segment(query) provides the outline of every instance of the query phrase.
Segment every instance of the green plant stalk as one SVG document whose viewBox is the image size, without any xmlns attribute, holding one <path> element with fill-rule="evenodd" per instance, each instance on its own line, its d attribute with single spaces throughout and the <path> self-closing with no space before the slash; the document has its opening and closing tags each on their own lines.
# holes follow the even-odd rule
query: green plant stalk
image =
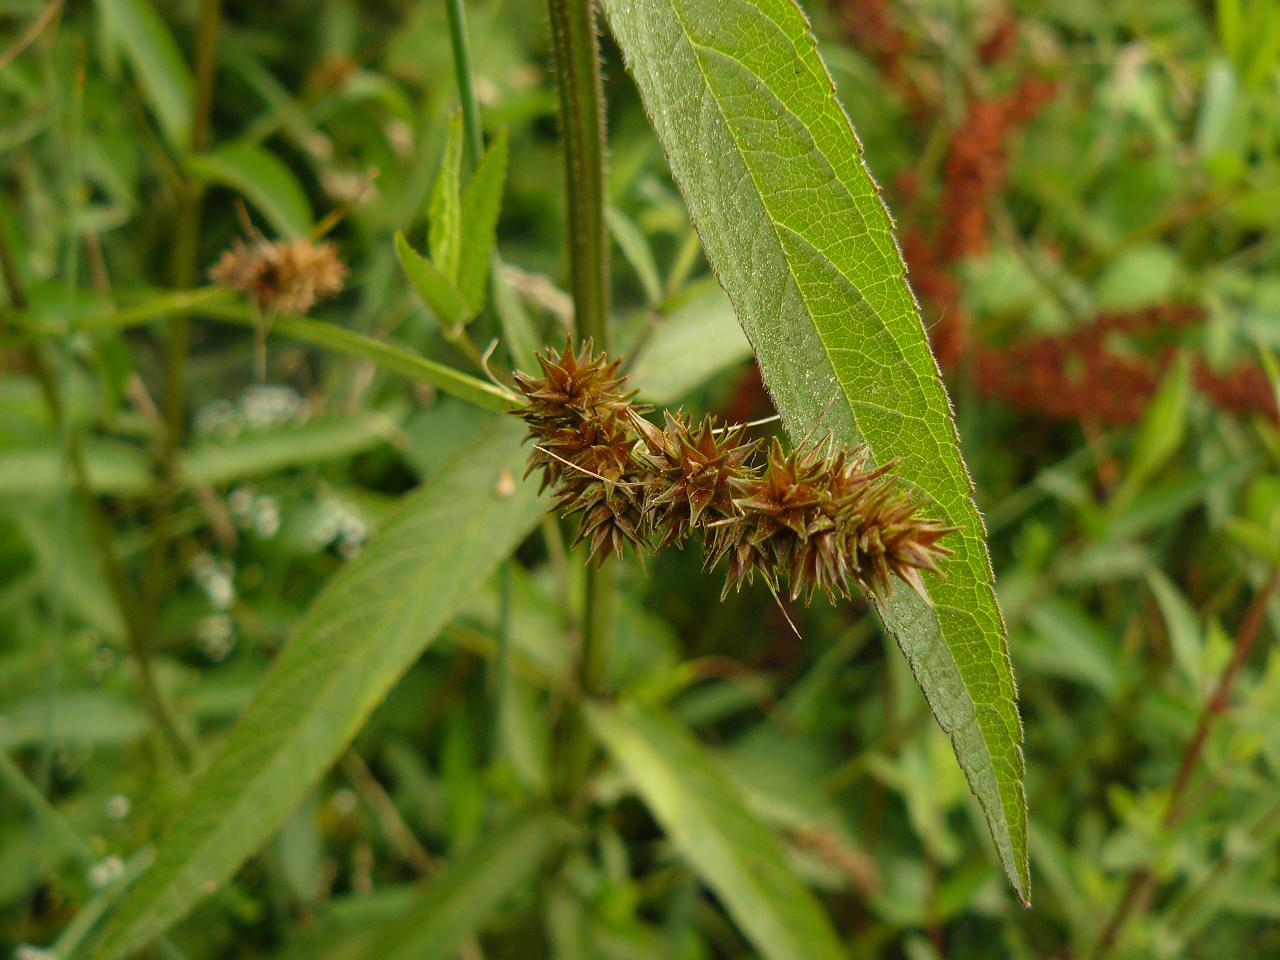
<svg viewBox="0 0 1280 960">
<path fill-rule="evenodd" d="M 447 0 L 446 4 L 457 87 L 462 108 L 465 139 L 463 172 L 469 175 L 484 154 L 484 142 L 471 62 L 469 32 L 462 0 Z M 507 695 L 509 660 L 510 570 L 512 561 L 508 560 L 499 570 L 500 607 L 497 656 L 488 679 L 492 704 L 490 755 L 495 762 L 501 757 L 503 701 Z M 497 301 L 496 287 L 505 283 L 501 261 L 495 249 L 490 258 L 489 288 L 492 300 Z M 464 328 L 460 333 L 460 339 L 469 347 L 471 343 Z M 515 363 L 523 359 L 512 354 L 511 358 Z M 479 362 L 478 355 L 471 359 Z"/>
<path fill-rule="evenodd" d="M 89 522 L 95 549 L 112 595 L 124 623 L 131 651 L 138 665 L 139 679 L 145 707 L 157 727 L 178 756 L 185 756 L 188 750 L 172 719 L 148 663 L 141 655 L 146 648 L 146 624 L 115 549 L 111 528 L 93 491 L 85 459 L 78 436 L 74 430 L 64 429 L 63 434 L 68 465 Z M 47 408 L 56 427 L 64 424 L 65 414 L 60 388 L 53 368 L 38 342 L 27 347 L 28 360 L 35 374 Z M 24 314 L 29 307 L 29 302 L 6 233 L 0 228 L 0 269 L 3 273 L 13 308 Z"/>
<path fill-rule="evenodd" d="M 578 339 L 593 339 L 597 349 L 609 350 L 609 285 L 608 240 L 605 221 L 605 114 L 595 11 L 591 0 L 548 0 L 563 140 L 571 282 Z M 579 687 L 585 697 L 605 695 L 612 636 L 613 588 L 611 572 L 606 564 L 586 572 L 584 613 L 580 630 Z M 569 712 L 561 729 L 561 756 L 564 799 L 571 815 L 580 815 L 586 806 L 585 787 L 594 749 L 591 733 L 578 709 Z"/>
<path fill-rule="evenodd" d="M 160 603 L 168 578 L 166 571 L 172 536 L 172 518 L 180 487 L 178 477 L 187 406 L 187 372 L 190 337 L 190 314 L 182 311 L 169 319 L 164 364 L 164 425 L 160 439 L 158 480 L 153 513 L 153 541 L 144 565 L 143 606 L 147 616 L 146 640 L 140 651 L 142 670 L 150 670 L 150 651 L 158 624 Z M 211 115 L 222 9 L 222 0 L 202 0 L 196 39 L 196 60 L 191 153 L 205 153 L 211 141 Z M 202 216 L 203 185 L 188 176 L 181 181 L 173 250 L 172 271 L 175 286 L 183 290 L 193 286 L 198 272 L 199 244 Z"/>
<path fill-rule="evenodd" d="M 577 331 L 581 339 L 594 339 L 597 349 L 608 351 L 607 325 L 609 312 L 608 243 L 605 220 L 605 119 L 599 48 L 592 0 L 548 0 L 564 149 L 571 282 Z"/>
<path fill-rule="evenodd" d="M 415 382 L 426 384 L 480 408 L 500 413 L 515 410 L 523 404 L 523 398 L 510 391 L 441 363 L 430 360 L 396 344 L 303 316 L 283 314 L 272 320 L 271 333 L 338 353 L 366 360 Z M 180 308 L 197 316 L 256 329 L 261 325 L 260 315 L 234 292 L 220 287 L 207 286 L 190 290 L 166 292 L 139 306 L 88 317 L 78 324 L 80 331 L 92 333 L 122 330 L 155 322 Z M 66 329 L 59 324 L 48 323 L 25 312 L 15 310 L 0 313 L 0 317 L 11 322 L 28 339 L 61 335 Z"/>
<path fill-rule="evenodd" d="M 479 161 L 484 151 L 482 128 L 480 124 L 478 103 L 473 80 L 469 35 L 465 13 L 462 0 L 447 0 L 446 5 L 456 79 L 462 110 L 465 136 L 464 173 L 469 173 Z"/>
</svg>

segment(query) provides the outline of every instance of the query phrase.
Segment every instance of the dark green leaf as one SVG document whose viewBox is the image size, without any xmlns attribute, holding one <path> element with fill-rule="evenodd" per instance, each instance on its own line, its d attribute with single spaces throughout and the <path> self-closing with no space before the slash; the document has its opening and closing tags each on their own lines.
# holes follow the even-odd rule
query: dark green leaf
<svg viewBox="0 0 1280 960">
<path fill-rule="evenodd" d="M 460 181 L 463 131 L 461 113 L 450 118 L 444 154 L 432 193 L 429 211 L 429 246 L 431 261 L 440 273 L 452 283 L 457 281 L 461 238 Z"/>
<path fill-rule="evenodd" d="M 432 262 L 424 258 L 412 249 L 402 232 L 397 231 L 395 238 L 396 251 L 405 274 L 421 300 L 431 311 L 446 334 L 453 334 L 464 326 L 471 315 L 471 311 L 453 282 Z"/>
<path fill-rule="evenodd" d="M 589 723 L 680 852 L 719 898 L 760 953 L 769 960 L 835 960 L 845 955 L 822 908 L 789 867 L 776 836 L 753 815 L 725 772 L 682 726 L 656 710 L 631 702 L 615 707 L 594 706 L 588 710 Z"/>
<path fill-rule="evenodd" d="M 96 955 L 121 958 L 147 944 L 233 875 L 238 866 L 271 836 L 356 734 L 371 711 L 438 632 L 461 603 L 534 526 L 545 508 L 534 484 L 518 482 L 526 452 L 521 447 L 522 427 L 513 419 L 502 419 L 465 449 L 424 488 L 411 495 L 355 561 L 330 582 L 295 629 L 289 643 L 219 753 L 213 758 L 159 840 L 156 863 L 122 904 Z"/>
<path fill-rule="evenodd" d="M 400 916 L 386 922 L 385 934 L 376 940 L 367 954 L 369 960 L 416 960 L 427 957 L 448 957 L 483 924 L 516 887 L 528 880 L 543 862 L 560 831 L 557 819 L 544 812 L 537 811 L 517 815 L 506 823 L 485 831 L 481 840 L 428 886 L 425 894 Z"/>
<path fill-rule="evenodd" d="M 756 351 L 764 378 L 792 439 L 829 434 L 846 446 L 866 441 L 878 462 L 899 461 L 899 472 L 927 499 L 933 515 L 960 528 L 946 542 L 957 554 L 946 563 L 946 579 L 926 578 L 935 606 L 928 606 L 907 589 L 900 590 L 878 610 L 903 649 L 983 808 L 1001 861 L 1021 901 L 1029 898 L 1022 734 L 1003 621 L 994 593 L 983 525 L 975 507 L 948 400 L 904 273 L 888 214 L 861 159 L 861 147 L 835 92 L 803 13 L 791 0 L 605 0 L 605 10 L 703 242 L 706 253 Z"/>
<path fill-rule="evenodd" d="M 170 146 L 177 152 L 189 149 L 191 136 L 191 107 L 193 100 L 194 80 L 177 44 L 160 16 L 148 0 L 98 0 L 113 36 L 126 53 L 147 99 Z"/>
<path fill-rule="evenodd" d="M 187 161 L 187 168 L 192 174 L 209 182 L 225 186 L 241 194 L 259 210 L 278 234 L 291 238 L 305 236 L 312 228 L 312 210 L 305 192 L 292 171 L 276 156 L 257 144 L 244 142 L 231 144 L 210 153 L 192 156 Z"/>
</svg>

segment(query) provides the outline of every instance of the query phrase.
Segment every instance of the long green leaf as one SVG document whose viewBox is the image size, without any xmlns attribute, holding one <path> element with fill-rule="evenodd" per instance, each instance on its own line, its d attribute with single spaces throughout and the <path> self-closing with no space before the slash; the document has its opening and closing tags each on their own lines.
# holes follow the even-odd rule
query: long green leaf
<svg viewBox="0 0 1280 960">
<path fill-rule="evenodd" d="M 508 134 L 503 130 L 487 150 L 464 189 L 461 202 L 462 232 L 457 286 L 472 313 L 478 313 L 484 302 L 485 284 L 489 271 L 506 178 L 509 144 Z"/>
<path fill-rule="evenodd" d="M 776 836 L 754 816 L 726 774 L 681 725 L 652 708 L 629 702 L 615 708 L 589 707 L 588 721 L 615 761 L 625 770 L 634 786 L 674 844 L 721 901 L 766 960 L 835 960 L 845 955 L 821 907 L 789 867 Z"/>
<path fill-rule="evenodd" d="M 189 172 L 207 181 L 228 187 L 243 195 L 259 210 L 277 232 L 288 237 L 298 237 L 307 234 L 312 226 L 312 208 L 304 190 L 288 166 L 275 155 L 259 145 L 245 142 L 231 144 L 211 153 L 188 157 L 186 165 Z"/>
<path fill-rule="evenodd" d="M 461 231 L 460 192 L 460 174 L 462 154 L 462 119 L 460 114 L 454 114 L 450 120 L 443 159 L 433 190 L 429 210 L 429 247 L 432 264 L 452 283 L 457 280 Z"/>
<path fill-rule="evenodd" d="M 189 148 L 191 135 L 191 107 L 193 100 L 194 80 L 177 44 L 160 16 L 148 0 L 98 0 L 110 28 L 111 33 L 124 50 L 169 145 L 176 151 L 184 151 Z"/>
<path fill-rule="evenodd" d="M 521 425 L 505 417 L 459 452 L 453 463 L 410 497 L 356 561 L 342 571 L 312 604 L 259 691 L 162 836 L 154 865 L 128 896 L 104 936 L 96 957 L 119 958 L 141 948 L 187 913 L 193 905 L 229 879 L 240 865 L 269 838 L 355 735 L 372 710 L 466 598 L 535 525 L 545 506 L 532 484 L 516 482 L 514 493 L 503 489 L 522 473 Z"/>
<path fill-rule="evenodd" d="M 804 16 L 792 0 L 605 0 L 605 11 L 698 229 L 708 257 L 756 351 L 764 378 L 792 438 L 830 434 L 846 446 L 866 441 L 878 462 L 900 460 L 899 473 L 914 482 L 935 516 L 960 528 L 946 542 L 957 554 L 946 563 L 946 580 L 928 578 L 933 608 L 904 588 L 878 610 L 904 652 L 986 815 L 1000 859 L 1021 901 L 1030 897 L 1022 735 L 1003 620 L 995 598 L 983 524 L 974 504 L 950 409 L 893 236 L 891 220 L 861 159 L 861 146 L 838 100 Z"/>
<path fill-rule="evenodd" d="M 400 917 L 386 922 L 383 935 L 376 939 L 367 954 L 369 960 L 415 960 L 427 957 L 448 957 L 485 922 L 514 889 L 529 879 L 542 863 L 560 831 L 558 821 L 543 810 L 520 814 L 484 834 L 483 838 L 428 887 L 421 899 L 413 903 Z"/>
<path fill-rule="evenodd" d="M 180 467 L 180 478 L 187 484 L 224 484 L 247 477 L 258 476 L 310 463 L 319 463 L 353 455 L 394 438 L 398 430 L 397 419 L 404 413 L 403 408 L 389 413 L 365 411 L 341 418 L 328 418 L 301 425 L 288 425 L 244 435 L 226 443 L 202 442 L 183 454 Z"/>
<path fill-rule="evenodd" d="M 470 318 L 471 312 L 462 295 L 451 280 L 431 261 L 423 257 L 412 248 L 402 232 L 397 231 L 395 238 L 395 248 L 404 273 L 418 296 L 433 314 L 444 333 L 456 335 Z"/>
</svg>

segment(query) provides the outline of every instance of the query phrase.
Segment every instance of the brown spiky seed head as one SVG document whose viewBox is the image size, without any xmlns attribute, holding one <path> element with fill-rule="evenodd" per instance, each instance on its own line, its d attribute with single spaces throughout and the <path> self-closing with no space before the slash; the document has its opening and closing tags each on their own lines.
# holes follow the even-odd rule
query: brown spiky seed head
<svg viewBox="0 0 1280 960">
<path fill-rule="evenodd" d="M 919 502 L 885 478 L 891 464 L 865 470 L 868 459 L 866 448 L 829 453 L 829 444 L 816 444 L 786 452 L 776 439 L 770 449 L 767 467 L 762 477 L 735 482 L 739 495 L 733 500 L 741 518 L 733 525 L 734 543 L 715 557 L 731 554 L 726 589 L 739 588 L 758 570 L 774 588 L 784 576 L 789 582 L 792 599 L 802 596 L 808 601 L 818 589 L 832 600 L 851 597 L 855 586 L 880 599 L 891 595 L 894 574 L 929 602 L 920 571 L 937 571 L 937 560 L 948 553 L 937 541 L 953 529 L 919 516 Z"/>
<path fill-rule="evenodd" d="M 660 429 L 637 414 L 632 413 L 632 422 L 642 441 L 636 446 L 634 455 L 644 469 L 644 510 L 646 531 L 659 539 L 657 550 L 680 542 L 706 518 L 709 522 L 734 516 L 732 481 L 756 475 L 747 463 L 759 442 L 744 440 L 742 426 L 718 430 L 712 417 L 706 417 L 695 427 L 689 425 L 682 413 L 666 411 L 664 428 Z M 724 528 L 715 528 L 713 539 Z"/>
<path fill-rule="evenodd" d="M 564 347 L 559 353 L 537 354 L 537 360 L 543 371 L 543 377 L 533 377 L 518 371 L 512 375 L 528 402 L 518 413 L 532 429 L 543 430 L 549 427 L 576 427 L 579 423 L 624 418 L 633 394 L 626 391 L 626 379 L 618 374 L 619 360 L 609 361 L 605 353 L 595 354 L 590 339 L 576 351 L 571 341 L 567 340 Z"/>
<path fill-rule="evenodd" d="M 611 554 L 621 554 L 626 543 L 641 544 L 643 534 L 640 487 L 631 453 L 635 442 L 630 430 L 630 414 L 635 409 L 623 378 L 617 374 L 619 363 L 593 351 L 590 341 L 577 350 L 567 341 L 562 351 L 537 356 L 544 376 L 534 377 L 518 372 L 513 376 L 528 402 L 518 413 L 528 425 L 533 446 L 527 471 L 543 470 L 543 487 L 554 487 L 557 508 L 567 515 L 581 515 L 576 542 L 588 542 L 590 556 L 599 562 Z"/>
<path fill-rule="evenodd" d="M 281 313 L 306 313 L 316 302 L 340 293 L 348 271 L 332 242 L 315 243 L 303 238 L 286 241 L 268 241 L 259 237 L 247 244 L 239 238 L 224 253 L 210 272 L 211 279 L 221 286 L 244 290 L 259 309 Z"/>
<path fill-rule="evenodd" d="M 582 422 L 579 427 L 576 450 L 572 452 L 571 466 L 555 462 L 560 469 L 556 486 L 556 506 L 565 516 L 580 515 L 581 521 L 575 543 L 588 542 L 590 557 L 600 562 L 611 554 L 621 555 L 625 544 L 639 545 L 643 539 L 641 484 L 635 472 L 631 453 L 634 440 L 618 421 L 605 420 Z M 569 431 L 561 431 L 562 438 Z"/>
</svg>

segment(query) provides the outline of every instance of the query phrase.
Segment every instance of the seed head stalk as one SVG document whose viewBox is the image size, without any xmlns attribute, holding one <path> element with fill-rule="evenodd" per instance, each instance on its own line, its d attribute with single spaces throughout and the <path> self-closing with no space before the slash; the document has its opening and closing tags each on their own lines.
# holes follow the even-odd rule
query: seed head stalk
<svg viewBox="0 0 1280 960">
<path fill-rule="evenodd" d="M 571 284 L 578 335 L 607 349 L 609 338 L 609 252 L 605 223 L 605 114 L 595 11 L 592 0 L 548 0 L 564 157 Z M 579 685 L 586 695 L 599 695 L 606 691 L 612 636 L 613 586 L 611 573 L 604 564 L 586 571 L 584 612 L 580 632 Z M 577 710 L 568 713 L 560 737 L 565 779 L 561 790 L 570 813 L 580 814 L 586 806 L 585 785 L 594 750 L 590 733 Z"/>
</svg>

